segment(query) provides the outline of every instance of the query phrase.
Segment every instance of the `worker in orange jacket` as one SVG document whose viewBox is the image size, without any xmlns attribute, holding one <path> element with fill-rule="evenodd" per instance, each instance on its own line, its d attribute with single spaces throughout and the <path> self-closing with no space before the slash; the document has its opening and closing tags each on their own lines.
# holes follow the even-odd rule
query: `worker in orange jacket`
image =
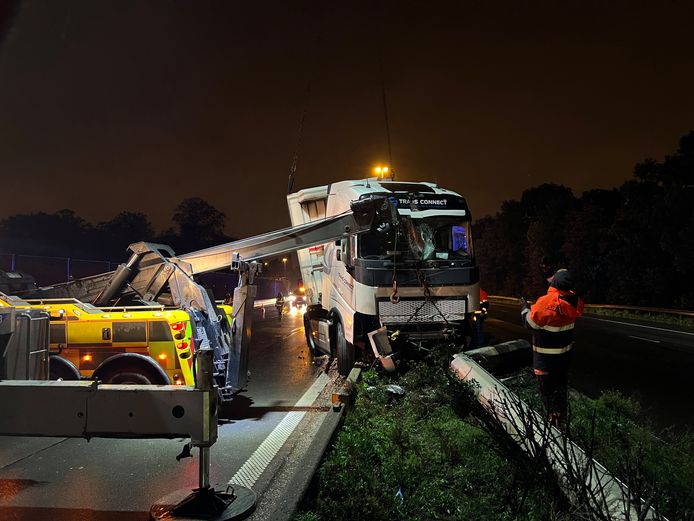
<svg viewBox="0 0 694 521">
<path fill-rule="evenodd" d="M 583 313 L 584 302 L 573 290 L 573 278 L 567 269 L 560 269 L 549 279 L 550 285 L 546 294 L 538 299 L 531 307 L 523 301 L 521 314 L 524 324 L 533 331 L 533 369 L 539 384 L 540 390 L 549 420 L 553 425 L 563 429 L 566 421 L 568 376 L 573 340 L 574 321 Z"/>
</svg>

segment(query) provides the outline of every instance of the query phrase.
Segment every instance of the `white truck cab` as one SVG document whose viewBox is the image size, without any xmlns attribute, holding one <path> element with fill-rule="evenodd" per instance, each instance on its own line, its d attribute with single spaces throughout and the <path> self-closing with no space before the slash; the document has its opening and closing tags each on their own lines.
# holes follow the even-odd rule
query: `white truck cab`
<svg viewBox="0 0 694 521">
<path fill-rule="evenodd" d="M 287 196 L 292 226 L 336 216 L 349 211 L 351 202 L 377 195 L 385 195 L 397 210 L 398 225 L 386 224 L 361 235 L 346 235 L 342 240 L 297 251 L 309 307 L 304 319 L 308 346 L 316 353 L 320 351 L 337 356 L 339 372 L 346 375 L 355 363 L 355 346 L 368 355 L 370 342 L 376 357 L 384 353 L 369 338 L 368 334 L 380 329 L 386 332 L 395 351 L 416 347 L 426 341 L 452 340 L 462 342 L 474 342 L 470 319 L 479 306 L 479 273 L 474 254 L 470 213 L 463 196 L 432 183 L 367 179 L 341 182 L 302 190 Z"/>
</svg>

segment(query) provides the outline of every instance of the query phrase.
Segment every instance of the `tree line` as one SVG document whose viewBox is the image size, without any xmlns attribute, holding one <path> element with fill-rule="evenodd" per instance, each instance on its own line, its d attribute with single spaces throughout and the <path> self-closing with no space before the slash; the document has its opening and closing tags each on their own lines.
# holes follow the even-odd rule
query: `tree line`
<svg viewBox="0 0 694 521">
<path fill-rule="evenodd" d="M 0 221 L 0 253 L 17 253 L 31 255 L 69 257 L 86 259 L 122 261 L 127 259 L 127 248 L 129 244 L 140 241 L 150 241 L 169 245 L 178 253 L 185 253 L 232 240 L 224 231 L 226 217 L 224 213 L 200 198 L 194 197 L 185 199 L 175 207 L 172 216 L 173 226 L 161 232 L 156 232 L 146 214 L 139 212 L 122 211 L 110 220 L 93 224 L 88 222 L 73 211 L 66 209 L 51 213 L 38 212 L 11 216 Z"/>
<path fill-rule="evenodd" d="M 694 130 L 680 139 L 678 149 L 660 161 L 647 159 L 635 165 L 632 178 L 616 189 L 590 189 L 577 198 L 565 185 L 545 184 L 525 190 L 519 200 L 505 201 L 496 216 L 482 218 L 475 223 L 475 243 L 483 288 L 493 294 L 535 297 L 547 290 L 546 275 L 554 269 L 565 267 L 573 272 L 578 292 L 589 302 L 689 309 L 694 308 Z"/>
</svg>

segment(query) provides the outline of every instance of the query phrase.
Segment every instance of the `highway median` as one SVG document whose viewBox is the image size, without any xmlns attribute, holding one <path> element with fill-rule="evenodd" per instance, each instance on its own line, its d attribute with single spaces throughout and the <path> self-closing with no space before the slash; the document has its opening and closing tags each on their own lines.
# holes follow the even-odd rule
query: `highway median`
<svg viewBox="0 0 694 521">
<path fill-rule="evenodd" d="M 347 412 L 344 425 L 327 451 L 295 519 L 301 521 L 363 519 L 476 519 L 483 520 L 516 519 L 555 519 L 568 520 L 599 519 L 597 515 L 579 501 L 568 501 L 550 481 L 525 459 L 509 455 L 505 441 L 489 427 L 474 396 L 474 387 L 453 377 L 440 356 L 413 364 L 403 375 L 381 374 L 374 370 L 366 371 L 356 387 L 355 406 Z M 609 392 L 595 401 L 572 391 L 569 433 L 572 439 L 598 457 L 617 477 L 640 488 L 636 492 L 649 501 L 658 516 L 651 519 L 692 519 L 694 509 L 694 442 L 692 436 L 654 430 L 640 420 L 638 403 Z M 542 411 L 532 375 L 526 370 L 503 376 L 504 382 L 537 411 Z"/>
</svg>

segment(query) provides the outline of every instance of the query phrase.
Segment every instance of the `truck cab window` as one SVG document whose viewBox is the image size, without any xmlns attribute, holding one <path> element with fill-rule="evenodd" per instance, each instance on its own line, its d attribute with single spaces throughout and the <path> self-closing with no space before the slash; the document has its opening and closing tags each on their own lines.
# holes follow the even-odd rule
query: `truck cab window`
<svg viewBox="0 0 694 521">
<path fill-rule="evenodd" d="M 372 232 L 364 234 L 358 238 L 358 247 L 359 257 L 366 260 L 383 260 L 395 257 L 402 261 L 445 260 L 451 260 L 472 259 L 473 255 L 469 221 L 463 221 L 459 218 L 448 216 L 416 218 L 402 217 L 402 226 L 398 228 L 392 228 L 384 233 Z"/>
</svg>

